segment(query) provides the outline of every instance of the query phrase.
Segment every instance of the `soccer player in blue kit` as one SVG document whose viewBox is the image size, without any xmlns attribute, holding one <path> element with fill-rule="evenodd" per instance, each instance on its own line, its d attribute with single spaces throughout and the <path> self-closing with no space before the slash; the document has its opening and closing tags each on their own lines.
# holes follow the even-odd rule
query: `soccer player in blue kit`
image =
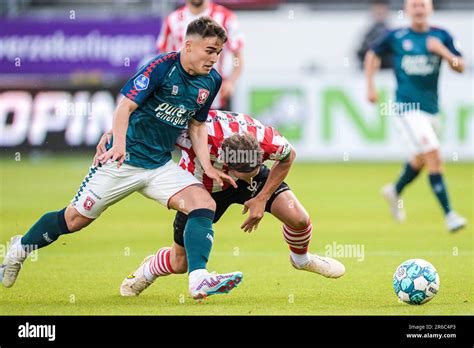
<svg viewBox="0 0 474 348">
<path fill-rule="evenodd" d="M 124 97 L 120 100 L 114 113 L 112 142 L 104 153 L 95 160 L 98 165 L 91 167 L 78 192 L 66 208 L 43 215 L 24 236 L 19 235 L 12 238 L 7 254 L 0 269 L 0 276 L 5 287 L 13 286 L 24 261 L 32 250 L 46 246 L 57 240 L 59 236 L 80 230 L 92 223 L 106 209 L 135 191 L 163 205 L 187 214 L 189 218 L 185 228 L 184 241 L 188 255 L 189 273 L 189 290 L 192 297 L 198 299 L 217 293 L 227 293 L 242 280 L 242 272 L 222 274 L 209 273 L 206 268 L 213 240 L 212 223 L 216 206 L 209 193 L 193 175 L 181 169 L 170 157 L 178 137 L 184 129 L 188 128 L 193 148 L 201 163 L 205 163 L 205 174 L 222 184 L 224 180 L 236 186 L 232 178 L 214 168 L 211 164 L 208 150 L 206 121 L 209 109 L 221 85 L 221 77 L 213 68 L 227 39 L 225 30 L 209 17 L 202 17 L 189 24 L 184 44 L 180 51 L 161 54 L 140 68 L 136 75 L 125 84 L 121 91 Z"/>
<path fill-rule="evenodd" d="M 464 64 L 461 54 L 455 46 L 452 37 L 447 31 L 429 25 L 427 20 L 433 9 L 432 0 L 405 0 L 405 11 L 411 19 L 411 27 L 398 29 L 389 32 L 375 43 L 370 51 L 366 54 L 365 65 L 368 98 L 371 103 L 377 102 L 377 95 L 374 82 L 374 75 L 380 65 L 380 55 L 387 53 L 393 53 L 394 69 L 398 86 L 396 92 L 396 112 L 395 123 L 402 137 L 409 146 L 412 156 L 409 162 L 405 164 L 403 171 L 395 184 L 388 184 L 383 188 L 382 193 L 389 204 L 394 219 L 401 222 L 405 220 L 406 216 L 400 196 L 404 188 L 418 176 L 424 166 L 428 169 L 430 186 L 445 214 L 445 221 L 449 231 L 457 231 L 466 225 L 466 219 L 453 210 L 450 204 L 446 185 L 443 176 L 442 161 L 439 142 L 437 133 L 439 128 L 438 83 L 440 68 L 442 60 L 446 60 L 451 69 L 462 74 L 464 68 Z"/>
</svg>

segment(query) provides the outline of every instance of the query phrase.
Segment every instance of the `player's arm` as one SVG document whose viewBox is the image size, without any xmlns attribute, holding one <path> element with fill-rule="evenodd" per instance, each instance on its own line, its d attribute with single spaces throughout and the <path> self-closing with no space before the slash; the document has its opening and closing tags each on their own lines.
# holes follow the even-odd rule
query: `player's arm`
<svg viewBox="0 0 474 348">
<path fill-rule="evenodd" d="M 376 103 L 378 98 L 374 79 L 375 75 L 379 69 L 381 65 L 381 59 L 372 50 L 368 50 L 365 56 L 364 63 L 364 69 L 366 78 L 367 88 L 367 96 L 368 100 L 372 103 Z"/>
<path fill-rule="evenodd" d="M 223 186 L 223 180 L 229 183 L 235 187 L 237 186 L 234 180 L 229 176 L 213 167 L 210 160 L 208 145 L 208 136 L 207 127 L 205 122 L 201 122 L 195 119 L 191 119 L 189 122 L 189 136 L 191 141 L 192 147 L 195 153 L 197 158 L 201 164 L 205 173 L 209 178 L 217 181 L 219 185 Z"/>
<path fill-rule="evenodd" d="M 374 79 L 375 75 L 380 68 L 381 64 L 381 55 L 392 52 L 391 42 L 393 37 L 392 32 L 388 32 L 377 40 L 375 42 L 366 53 L 364 61 L 364 69 L 366 77 L 367 89 L 367 94 L 368 100 L 372 103 L 377 103 L 377 93 Z"/>
<path fill-rule="evenodd" d="M 233 56 L 232 69 L 230 76 L 223 81 L 222 86 L 220 90 L 221 98 L 225 100 L 229 98 L 233 95 L 237 81 L 241 74 L 243 69 L 243 57 L 242 50 L 244 43 L 243 35 L 240 29 L 240 25 L 237 18 L 235 14 L 230 14 L 226 21 L 226 29 L 228 36 L 227 47 Z"/>
<path fill-rule="evenodd" d="M 229 77 L 223 81 L 222 86 L 220 90 L 222 99 L 228 99 L 233 95 L 237 81 L 241 74 L 243 69 L 243 63 L 241 50 L 236 50 L 238 51 L 233 52 L 234 57 L 233 60 L 233 69 Z"/>
<path fill-rule="evenodd" d="M 126 135 L 130 116 L 134 110 L 139 106 L 136 103 L 124 96 L 120 101 L 115 109 L 113 121 L 113 144 L 112 148 L 98 157 L 97 161 L 101 163 L 106 163 L 110 158 L 112 162 L 117 161 L 117 167 L 120 167 L 126 159 Z"/>
<path fill-rule="evenodd" d="M 262 189 L 258 195 L 252 199 L 249 200 L 244 203 L 244 208 L 242 213 L 244 214 L 249 210 L 249 216 L 240 227 L 246 232 L 250 232 L 257 229 L 259 223 L 264 215 L 266 205 L 268 201 L 287 176 L 296 156 L 295 150 L 288 144 L 289 148 L 289 153 L 284 159 L 275 161 L 271 169 L 268 177 Z"/>
<path fill-rule="evenodd" d="M 267 180 L 264 186 L 259 194 L 255 198 L 262 200 L 266 203 L 270 198 L 275 191 L 281 184 L 287 176 L 289 172 L 294 160 L 296 156 L 296 152 L 292 146 L 287 157 L 283 160 L 275 161 L 271 169 Z"/>
<path fill-rule="evenodd" d="M 461 55 L 454 47 L 453 41 L 448 33 L 447 44 L 446 46 L 441 40 L 436 37 L 431 36 L 427 38 L 426 46 L 429 51 L 433 53 L 438 55 L 448 62 L 451 69 L 457 72 L 462 73 L 465 67 L 463 59 Z"/>
</svg>

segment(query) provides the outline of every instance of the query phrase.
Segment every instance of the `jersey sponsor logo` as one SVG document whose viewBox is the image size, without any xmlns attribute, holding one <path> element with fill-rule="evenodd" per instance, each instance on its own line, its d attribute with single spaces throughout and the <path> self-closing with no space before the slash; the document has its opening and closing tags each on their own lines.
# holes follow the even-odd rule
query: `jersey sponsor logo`
<svg viewBox="0 0 474 348">
<path fill-rule="evenodd" d="M 402 46 L 405 51 L 411 51 L 413 48 L 413 42 L 411 40 L 407 39 L 406 39 L 402 41 Z"/>
<path fill-rule="evenodd" d="M 140 91 L 143 90 L 147 89 L 149 84 L 149 78 L 146 76 L 142 74 L 139 75 L 139 76 L 134 79 L 134 85 L 136 89 Z"/>
<path fill-rule="evenodd" d="M 179 107 L 166 103 L 161 103 L 153 110 L 156 111 L 156 117 L 164 121 L 171 123 L 171 124 L 181 126 L 186 124 L 189 119 L 195 115 L 196 111 L 194 110 L 188 110 L 184 108 L 181 104 Z"/>
<path fill-rule="evenodd" d="M 407 75 L 416 75 L 423 76 L 433 74 L 439 67 L 440 61 L 440 57 L 435 55 L 404 55 L 402 59 L 401 66 L 404 71 Z"/>
<path fill-rule="evenodd" d="M 88 211 L 90 211 L 95 203 L 95 201 L 89 196 L 87 196 L 86 199 L 83 204 L 83 208 Z"/>
<path fill-rule="evenodd" d="M 210 93 L 207 89 L 199 89 L 197 101 L 200 104 L 204 104 L 206 101 Z"/>
</svg>

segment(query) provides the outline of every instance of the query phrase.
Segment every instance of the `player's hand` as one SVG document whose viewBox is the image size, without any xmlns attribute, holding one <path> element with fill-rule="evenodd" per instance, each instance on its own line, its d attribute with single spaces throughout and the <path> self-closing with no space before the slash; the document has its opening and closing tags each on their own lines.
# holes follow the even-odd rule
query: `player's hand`
<svg viewBox="0 0 474 348">
<path fill-rule="evenodd" d="M 99 156 L 97 159 L 101 164 L 105 164 L 110 159 L 112 163 L 113 162 L 117 161 L 117 168 L 120 168 L 123 163 L 125 160 L 126 155 L 125 154 L 125 148 L 126 150 L 125 144 L 120 144 L 114 143 L 113 147 L 106 152 Z"/>
<path fill-rule="evenodd" d="M 376 91 L 375 87 L 369 87 L 367 91 L 367 97 L 369 102 L 374 104 L 377 103 L 378 99 L 377 91 Z"/>
<path fill-rule="evenodd" d="M 220 97 L 225 100 L 229 99 L 233 94 L 235 88 L 233 82 L 232 82 L 228 80 L 223 81 L 223 82 L 219 91 L 220 93 Z"/>
<path fill-rule="evenodd" d="M 426 41 L 426 44 L 427 50 L 431 52 L 440 56 L 443 56 L 446 50 L 446 47 L 437 37 L 429 36 Z"/>
<path fill-rule="evenodd" d="M 247 219 L 243 223 L 240 228 L 244 230 L 244 232 L 249 232 L 249 233 L 258 228 L 259 223 L 263 217 L 265 212 L 266 200 L 262 199 L 257 196 L 257 197 L 249 200 L 244 203 L 244 208 L 242 214 L 244 214 L 249 210 L 249 215 Z"/>
<path fill-rule="evenodd" d="M 206 170 L 205 169 L 205 174 L 211 179 L 217 181 L 220 186 L 223 186 L 225 181 L 232 185 L 235 188 L 237 188 L 237 185 L 234 180 L 230 176 L 215 168 L 211 166 Z"/>
<path fill-rule="evenodd" d="M 97 166 L 99 163 L 98 157 L 107 152 L 106 145 L 110 143 L 111 142 L 112 134 L 111 132 L 107 132 L 102 135 L 102 136 L 99 141 L 98 145 L 96 147 L 96 152 L 94 156 L 93 162 L 93 166 Z"/>
</svg>

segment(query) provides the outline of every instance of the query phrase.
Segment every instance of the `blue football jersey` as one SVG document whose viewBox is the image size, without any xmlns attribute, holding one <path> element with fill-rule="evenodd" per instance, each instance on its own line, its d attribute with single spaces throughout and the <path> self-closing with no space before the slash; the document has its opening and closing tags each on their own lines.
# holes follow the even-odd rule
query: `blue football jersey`
<svg viewBox="0 0 474 348">
<path fill-rule="evenodd" d="M 158 55 L 149 62 L 141 67 L 138 71 L 125 85 L 121 90 L 122 95 L 138 104 L 137 108 L 130 116 L 126 137 L 126 163 L 133 166 L 150 169 L 156 168 L 161 166 L 171 159 L 171 152 L 174 148 L 176 140 L 183 130 L 187 128 L 189 120 L 192 118 L 202 122 L 206 121 L 210 107 L 221 85 L 222 79 L 218 72 L 214 69 L 207 75 L 191 75 L 186 72 L 180 62 L 180 52 L 172 52 Z"/>
<path fill-rule="evenodd" d="M 385 53 L 392 53 L 394 70 L 397 82 L 396 99 L 402 109 L 418 108 L 430 114 L 436 114 L 439 112 L 438 99 L 438 80 L 440 71 L 441 57 L 428 51 L 426 45 L 428 37 L 437 37 L 455 56 L 461 56 L 461 54 L 455 47 L 451 35 L 445 30 L 433 27 L 430 27 L 428 31 L 424 32 L 417 32 L 409 28 L 403 28 L 390 31 L 384 36 L 377 40 L 371 48 L 379 56 Z"/>
</svg>

